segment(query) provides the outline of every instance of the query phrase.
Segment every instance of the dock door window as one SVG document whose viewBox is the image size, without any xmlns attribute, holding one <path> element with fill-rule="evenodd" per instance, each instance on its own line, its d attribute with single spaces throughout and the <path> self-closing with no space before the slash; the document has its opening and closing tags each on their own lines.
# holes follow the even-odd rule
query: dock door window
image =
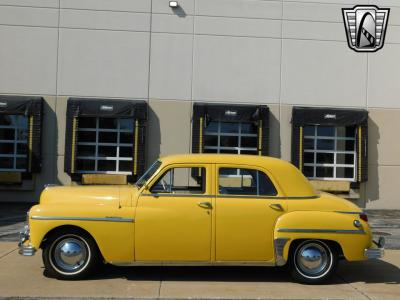
<svg viewBox="0 0 400 300">
<path fill-rule="evenodd" d="M 8 171 L 23 172 L 27 171 L 28 141 L 28 117 L 21 115 L 0 115 L 0 171 Z"/>
<path fill-rule="evenodd" d="M 356 131 L 354 126 L 348 127 L 322 126 L 304 126 L 304 163 L 303 172 L 308 178 L 315 179 L 344 180 L 355 181 L 357 176 L 356 169 Z"/>
<path fill-rule="evenodd" d="M 67 106 L 66 137 L 65 148 L 65 159 L 64 170 L 75 181 L 79 181 L 87 174 L 113 174 L 126 175 L 129 181 L 134 182 L 143 174 L 145 165 L 145 140 L 147 121 L 147 105 L 146 101 L 130 100 L 115 100 L 99 99 L 69 98 Z"/>
<path fill-rule="evenodd" d="M 269 149 L 269 107 L 262 105 L 235 105 L 217 104 L 195 103 L 193 107 L 192 132 L 192 153 L 214 153 L 237 154 L 264 155 L 268 155 Z"/>
<path fill-rule="evenodd" d="M 300 169 L 306 177 L 316 180 L 339 181 L 345 181 L 353 183 L 352 187 L 357 187 L 360 182 L 368 181 L 368 111 L 360 109 L 326 108 L 302 107 L 294 107 L 292 117 L 292 163 Z"/>
<path fill-rule="evenodd" d="M 77 173 L 97 173 L 120 174 L 130 174 L 132 171 L 133 136 L 134 119 L 129 118 L 125 119 L 117 118 L 81 117 L 78 121 L 77 152 Z"/>
<path fill-rule="evenodd" d="M 41 148 L 43 104 L 44 99 L 40 97 L 22 96 L 12 96 L 0 95 L 0 184 L 3 182 L 10 183 L 21 182 L 21 178 L 26 179 L 32 179 L 32 174 L 41 172 Z M 19 178 L 17 181 L 12 178 Z"/>
<path fill-rule="evenodd" d="M 217 121 L 215 122 L 210 122 L 205 129 L 204 148 L 204 153 L 219 153 L 242 154 L 257 154 L 257 127 L 250 123 L 241 122 L 235 123 Z"/>
</svg>

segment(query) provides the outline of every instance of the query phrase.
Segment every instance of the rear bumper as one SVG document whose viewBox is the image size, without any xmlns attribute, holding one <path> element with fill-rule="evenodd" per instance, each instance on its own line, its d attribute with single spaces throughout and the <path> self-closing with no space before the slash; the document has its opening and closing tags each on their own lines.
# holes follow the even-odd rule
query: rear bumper
<svg viewBox="0 0 400 300">
<path fill-rule="evenodd" d="M 378 259 L 383 257 L 384 255 L 384 249 L 385 241 L 384 237 L 380 237 L 378 241 L 378 242 L 373 241 L 373 242 L 375 245 L 375 246 L 364 250 L 364 256 L 368 259 Z"/>
<path fill-rule="evenodd" d="M 378 259 L 383 257 L 384 255 L 384 248 L 369 248 L 364 250 L 364 256 L 368 259 Z"/>
<path fill-rule="evenodd" d="M 30 234 L 28 225 L 26 225 L 23 230 L 24 231 L 20 232 L 20 239 L 18 244 L 19 250 L 19 254 L 25 256 L 32 256 L 35 254 L 36 250 L 36 249 L 29 244 L 29 242 Z"/>
</svg>

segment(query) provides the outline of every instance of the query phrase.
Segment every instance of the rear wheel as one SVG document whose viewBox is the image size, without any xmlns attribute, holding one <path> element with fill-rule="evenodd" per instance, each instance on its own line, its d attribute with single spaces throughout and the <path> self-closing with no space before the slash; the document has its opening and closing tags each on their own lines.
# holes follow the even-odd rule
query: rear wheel
<svg viewBox="0 0 400 300">
<path fill-rule="evenodd" d="M 334 248 L 324 242 L 317 240 L 306 240 L 296 245 L 291 251 L 290 264 L 291 274 L 295 281 L 310 284 L 318 284 L 326 281 L 334 274 L 338 261 L 338 255 Z"/>
<path fill-rule="evenodd" d="M 81 279 L 90 275 L 99 262 L 99 252 L 96 244 L 92 237 L 83 231 L 72 229 L 67 230 L 61 230 L 51 235 L 46 242 L 42 253 L 43 261 L 46 270 L 51 277 L 55 277 L 61 279 Z"/>
</svg>

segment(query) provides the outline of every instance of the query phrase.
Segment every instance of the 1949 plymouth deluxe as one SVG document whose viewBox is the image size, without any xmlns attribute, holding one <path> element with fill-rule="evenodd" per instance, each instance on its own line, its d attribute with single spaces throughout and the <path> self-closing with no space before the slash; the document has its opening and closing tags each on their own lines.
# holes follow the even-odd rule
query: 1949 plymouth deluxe
<svg viewBox="0 0 400 300">
<path fill-rule="evenodd" d="M 241 155 L 200 154 L 169 156 L 156 161 L 133 186 L 106 186 L 48 187 L 42 192 L 39 205 L 32 207 L 28 213 L 28 223 L 21 235 L 20 254 L 31 256 L 41 247 L 45 267 L 49 275 L 64 279 L 79 279 L 90 274 L 98 264 L 103 262 L 115 265 L 234 265 L 287 266 L 295 280 L 306 283 L 320 283 L 333 274 L 340 257 L 350 261 L 356 261 L 383 257 L 384 238 L 374 243 L 367 218 L 360 208 L 348 201 L 326 193 L 317 194 L 302 173 L 288 162 L 268 157 Z"/>
</svg>

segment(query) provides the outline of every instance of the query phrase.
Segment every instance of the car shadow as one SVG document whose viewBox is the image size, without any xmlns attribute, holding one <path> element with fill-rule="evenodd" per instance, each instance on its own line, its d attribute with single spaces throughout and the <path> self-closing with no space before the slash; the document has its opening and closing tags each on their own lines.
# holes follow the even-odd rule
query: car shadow
<svg viewBox="0 0 400 300">
<path fill-rule="evenodd" d="M 291 282 L 292 280 L 286 267 L 252 267 L 248 266 L 238 267 L 222 267 L 218 266 L 210 267 L 178 267 L 162 266 L 118 267 L 110 265 L 103 265 L 95 275 L 85 280 L 94 280 L 115 279 L 119 278 L 134 281 L 199 281 L 228 282 Z M 337 275 L 332 278 L 327 284 L 337 284 L 361 282 L 368 283 L 400 284 L 400 272 L 399 267 L 381 260 L 372 260 L 364 262 L 351 262 L 341 261 L 338 267 Z"/>
<path fill-rule="evenodd" d="M 368 260 L 370 261 L 358 262 L 350 262 L 344 261 L 340 263 L 338 270 L 338 277 L 346 282 L 351 283 L 355 282 L 374 283 L 400 284 L 400 267 L 382 260 Z"/>
</svg>

